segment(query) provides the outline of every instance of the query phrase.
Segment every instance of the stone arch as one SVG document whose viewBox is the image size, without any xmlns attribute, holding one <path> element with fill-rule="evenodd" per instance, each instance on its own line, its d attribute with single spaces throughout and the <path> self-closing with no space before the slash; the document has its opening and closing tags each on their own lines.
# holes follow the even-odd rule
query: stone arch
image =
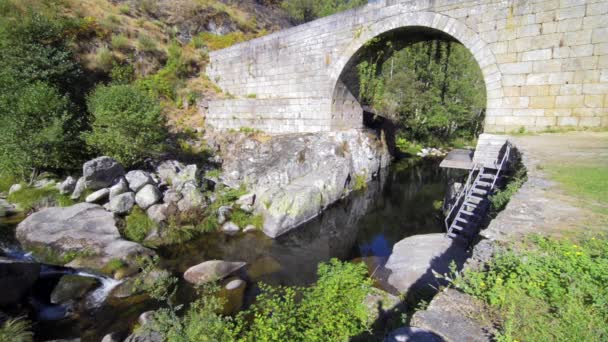
<svg viewBox="0 0 608 342">
<path fill-rule="evenodd" d="M 341 75 L 351 60 L 364 46 L 368 42 L 375 38 L 397 29 L 416 28 L 424 28 L 438 31 L 451 37 L 465 46 L 471 53 L 482 71 L 486 88 L 486 118 L 499 115 L 499 107 L 496 100 L 503 97 L 502 77 L 494 55 L 489 46 L 476 32 L 460 21 L 441 14 L 430 12 L 418 12 L 395 15 L 374 22 L 370 25 L 362 25 L 359 31 L 352 33 L 356 37 L 340 51 L 340 56 L 330 67 L 327 87 L 332 90 L 332 99 L 330 111 L 332 116 L 332 129 L 346 128 L 361 125 L 362 119 L 355 123 L 359 109 L 352 101 L 356 101 L 353 95 L 349 93 L 345 86 L 340 80 Z M 345 117 L 335 117 L 335 110 L 341 110 L 340 115 Z"/>
</svg>

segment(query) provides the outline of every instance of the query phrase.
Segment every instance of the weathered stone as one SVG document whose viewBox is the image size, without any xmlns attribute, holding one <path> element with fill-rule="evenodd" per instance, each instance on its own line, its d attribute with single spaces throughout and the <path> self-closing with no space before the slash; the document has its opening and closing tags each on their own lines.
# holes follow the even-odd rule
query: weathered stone
<svg viewBox="0 0 608 342">
<path fill-rule="evenodd" d="M 199 184 L 198 181 L 198 175 L 199 171 L 197 165 L 188 165 L 179 171 L 180 172 L 173 178 L 172 183 L 172 187 L 177 190 L 181 192 L 184 185 L 188 183 L 194 184 L 197 188 Z"/>
<path fill-rule="evenodd" d="M 430 330 L 423 329 L 415 327 L 408 326 L 397 329 L 391 332 L 384 341 L 387 342 L 444 342 L 445 340 Z"/>
<path fill-rule="evenodd" d="M 0 257 L 0 290 L 0 306 L 6 306 L 19 303 L 23 298 L 26 293 L 28 293 L 31 288 L 38 279 L 40 272 L 40 264 L 35 262 L 10 260 Z"/>
<path fill-rule="evenodd" d="M 247 263 L 243 262 L 233 262 L 218 260 L 210 260 L 189 268 L 184 274 L 184 279 L 190 283 L 196 285 L 200 285 L 222 279 L 244 267 Z"/>
<path fill-rule="evenodd" d="M 71 266 L 89 267 L 95 269 L 101 269 L 111 260 L 116 258 L 127 261 L 134 261 L 136 255 L 154 255 L 152 251 L 134 242 L 123 240 L 116 226 L 113 214 L 105 210 L 101 206 L 87 203 L 81 203 L 70 207 L 60 208 L 47 208 L 31 215 L 18 225 L 15 235 L 25 248 L 49 248 L 59 255 L 67 253 L 80 252 L 84 253 L 69 264 Z"/>
<path fill-rule="evenodd" d="M 204 208 L 205 204 L 204 197 L 202 193 L 199 189 L 194 182 L 187 182 L 181 185 L 181 194 L 183 197 L 178 203 L 179 210 L 183 212 L 191 210 L 197 208 Z"/>
<path fill-rule="evenodd" d="M 436 292 L 437 285 L 447 285 L 443 279 L 437 279 L 433 273 L 446 274 L 450 272 L 449 265 L 454 261 L 460 270 L 469 255 L 465 243 L 447 238 L 442 232 L 434 234 L 416 235 L 404 239 L 395 244 L 392 252 L 385 266 L 391 272 L 387 280 L 389 284 L 401 293 L 408 294 L 408 299 L 413 300 Z"/>
<path fill-rule="evenodd" d="M 225 222 L 222 226 L 222 231 L 226 234 L 232 236 L 238 234 L 240 231 L 240 229 L 238 225 L 231 221 L 227 221 L 229 222 Z"/>
<path fill-rule="evenodd" d="M 9 189 L 9 195 L 16 192 L 20 191 L 23 187 L 21 184 L 13 184 Z"/>
<path fill-rule="evenodd" d="M 224 301 L 223 310 L 223 314 L 228 315 L 232 315 L 238 313 L 241 309 L 243 305 L 245 288 L 246 288 L 246 282 L 241 279 L 237 277 L 230 277 L 222 282 L 222 288 L 220 292 L 220 296 Z"/>
<path fill-rule="evenodd" d="M 57 185 L 57 189 L 58 189 L 60 194 L 64 195 L 73 193 L 74 190 L 76 186 L 77 180 L 70 176 L 68 176 L 65 180 Z"/>
<path fill-rule="evenodd" d="M 104 202 L 108 199 L 110 191 L 108 188 L 104 188 L 96 191 L 86 197 L 85 201 L 88 203 L 97 203 L 99 204 Z"/>
<path fill-rule="evenodd" d="M 244 205 L 253 206 L 255 202 L 256 196 L 255 194 L 251 193 L 250 193 L 239 197 L 239 198 L 236 202 L 236 204 L 240 206 Z"/>
<path fill-rule="evenodd" d="M 177 161 L 173 160 L 167 160 L 169 161 L 164 161 L 159 164 L 156 169 L 156 173 L 160 179 L 162 183 L 169 184 L 167 185 L 172 185 L 174 180 L 177 176 L 180 171 L 185 168 L 185 165 Z"/>
<path fill-rule="evenodd" d="M 80 198 L 86 189 L 85 185 L 85 181 L 84 177 L 82 177 L 78 179 L 73 192 L 70 198 L 73 200 L 77 200 L 80 199 Z"/>
<path fill-rule="evenodd" d="M 172 204 L 168 204 L 164 203 L 165 204 L 159 204 L 153 205 L 146 210 L 147 214 L 150 219 L 157 223 L 162 223 L 166 221 L 168 217 L 168 212 L 169 206 Z"/>
<path fill-rule="evenodd" d="M 115 160 L 111 157 L 103 156 L 87 162 L 83 166 L 83 175 L 85 183 L 85 187 L 88 189 L 95 190 L 111 186 L 116 178 L 124 176 L 125 172 L 124 168 Z"/>
<path fill-rule="evenodd" d="M 131 190 L 136 193 L 140 190 L 146 185 L 155 183 L 149 173 L 144 171 L 139 170 L 135 170 L 127 173 L 125 177 L 128 183 Z"/>
<path fill-rule="evenodd" d="M 67 303 L 69 301 L 81 299 L 91 290 L 100 283 L 96 279 L 91 277 L 85 277 L 77 275 L 63 275 L 51 293 L 51 302 L 55 304 Z"/>
<path fill-rule="evenodd" d="M 172 189 L 167 189 L 169 190 L 166 190 L 163 196 L 163 202 L 166 203 L 170 203 L 177 204 L 183 197 L 184 196 L 180 193 Z"/>
<path fill-rule="evenodd" d="M 18 210 L 17 209 L 14 205 L 10 204 L 7 200 L 0 198 L 0 218 L 3 217 L 7 217 L 16 214 Z"/>
<path fill-rule="evenodd" d="M 102 338 L 101 342 L 122 342 L 123 338 L 121 338 L 121 334 L 117 333 L 109 333 L 111 334 L 107 334 Z"/>
<path fill-rule="evenodd" d="M 258 230 L 255 226 L 250 224 L 251 225 L 247 225 L 243 230 L 244 233 L 248 233 L 257 231 Z"/>
<path fill-rule="evenodd" d="M 218 210 L 217 214 L 218 218 L 218 222 L 219 224 L 223 224 L 229 219 L 232 212 L 232 207 L 230 206 L 221 206 Z"/>
<path fill-rule="evenodd" d="M 120 215 L 124 215 L 129 213 L 135 204 L 135 193 L 129 192 L 118 195 L 111 199 L 108 205 L 108 210 L 116 214 Z"/>
<path fill-rule="evenodd" d="M 124 177 L 120 177 L 116 182 L 115 180 L 115 184 L 110 187 L 110 192 L 109 197 L 111 201 L 114 197 L 115 197 L 130 191 L 129 190 L 129 187 L 127 182 L 125 178 Z"/>
<path fill-rule="evenodd" d="M 161 200 L 162 196 L 161 192 L 154 185 L 148 184 L 143 187 L 136 195 L 136 202 L 138 206 L 145 210 L 154 204 L 158 203 Z"/>
<path fill-rule="evenodd" d="M 56 181 L 52 179 L 45 178 L 43 179 L 36 180 L 32 186 L 33 188 L 40 189 L 50 187 L 56 187 L 57 185 Z"/>
</svg>

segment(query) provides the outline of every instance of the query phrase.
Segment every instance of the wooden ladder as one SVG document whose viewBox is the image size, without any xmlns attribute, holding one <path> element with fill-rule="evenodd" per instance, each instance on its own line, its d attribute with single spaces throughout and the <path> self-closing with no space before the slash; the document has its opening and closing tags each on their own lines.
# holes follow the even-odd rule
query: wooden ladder
<svg viewBox="0 0 608 342">
<path fill-rule="evenodd" d="M 477 233 L 480 224 L 489 206 L 489 196 L 493 194 L 498 179 L 509 158 L 511 150 L 511 144 L 507 141 L 505 150 L 500 163 L 494 163 L 493 167 L 486 167 L 479 164 L 474 165 L 470 172 L 466 182 L 460 190 L 452 207 L 446 216 L 444 221 L 446 229 L 446 235 L 451 238 L 462 237 L 470 237 Z"/>
</svg>

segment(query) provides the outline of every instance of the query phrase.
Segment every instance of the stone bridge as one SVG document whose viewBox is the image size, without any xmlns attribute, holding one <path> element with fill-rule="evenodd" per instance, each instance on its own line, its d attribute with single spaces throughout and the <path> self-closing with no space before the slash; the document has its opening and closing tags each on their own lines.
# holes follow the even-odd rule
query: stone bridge
<svg viewBox="0 0 608 342">
<path fill-rule="evenodd" d="M 540 130 L 552 127 L 608 127 L 608 1 L 604 0 L 376 0 L 363 7 L 334 15 L 212 53 L 207 73 L 227 95 L 227 99 L 210 102 L 207 118 L 208 125 L 217 129 L 255 128 L 272 133 L 317 132 L 361 127 L 363 123 L 363 110 L 357 99 L 357 92 L 348 81 L 358 57 L 372 39 L 386 37 L 413 41 L 437 37 L 456 40 L 468 48 L 483 71 L 487 95 L 485 132 L 513 131 L 524 127 L 529 130 Z"/>
</svg>

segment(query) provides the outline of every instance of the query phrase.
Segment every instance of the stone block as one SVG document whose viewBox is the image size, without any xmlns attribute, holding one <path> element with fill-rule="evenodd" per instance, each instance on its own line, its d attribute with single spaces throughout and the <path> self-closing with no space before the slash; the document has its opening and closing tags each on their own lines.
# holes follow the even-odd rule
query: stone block
<svg viewBox="0 0 608 342">
<path fill-rule="evenodd" d="M 567 84 L 560 86 L 560 90 L 559 94 L 562 95 L 578 95 L 582 94 L 582 84 Z"/>
<path fill-rule="evenodd" d="M 499 67 L 501 71 L 504 75 L 515 74 L 526 74 L 532 72 L 532 68 L 533 64 L 530 62 L 519 62 L 515 63 L 508 63 L 500 64 Z"/>
<path fill-rule="evenodd" d="M 547 85 L 535 85 L 533 86 L 523 86 L 518 88 L 521 90 L 521 96 L 544 96 L 549 95 L 549 86 Z"/>
<path fill-rule="evenodd" d="M 558 126 L 578 126 L 579 118 L 577 117 L 559 117 L 558 116 L 557 121 Z"/>
<path fill-rule="evenodd" d="M 579 126 L 582 127 L 600 127 L 602 118 L 600 117 L 581 117 L 579 120 Z"/>
<path fill-rule="evenodd" d="M 604 99 L 604 95 L 585 95 L 584 99 L 584 103 L 585 107 L 598 108 L 603 106 Z"/>
<path fill-rule="evenodd" d="M 584 84 L 583 87 L 583 94 L 590 94 L 592 95 L 597 94 L 601 94 L 603 95 L 608 94 L 608 83 L 594 83 L 592 84 Z"/>
<path fill-rule="evenodd" d="M 568 46 L 573 46 L 577 45 L 590 44 L 592 41 L 592 30 L 580 30 L 582 31 L 568 32 L 564 33 L 563 40 L 562 38 L 561 44 Z"/>
<path fill-rule="evenodd" d="M 532 96 L 534 97 L 530 97 L 530 105 L 529 103 L 530 108 L 535 108 L 550 109 L 555 107 L 555 96 Z"/>
<path fill-rule="evenodd" d="M 552 55 L 552 49 L 547 48 L 549 49 L 543 49 L 527 51 L 522 53 L 521 60 L 525 62 L 527 61 L 531 61 L 546 60 L 551 59 Z"/>
<path fill-rule="evenodd" d="M 592 30 L 591 42 L 594 44 L 608 42 L 608 28 L 596 28 Z"/>
<path fill-rule="evenodd" d="M 566 95 L 562 96 L 557 96 L 556 99 L 555 107 L 558 108 L 572 108 L 583 107 L 584 105 L 584 96 L 580 95 Z"/>
<path fill-rule="evenodd" d="M 553 126 L 557 124 L 557 118 L 555 117 L 550 117 L 544 116 L 546 117 L 537 117 L 536 120 L 535 125 L 538 126 Z"/>
</svg>

